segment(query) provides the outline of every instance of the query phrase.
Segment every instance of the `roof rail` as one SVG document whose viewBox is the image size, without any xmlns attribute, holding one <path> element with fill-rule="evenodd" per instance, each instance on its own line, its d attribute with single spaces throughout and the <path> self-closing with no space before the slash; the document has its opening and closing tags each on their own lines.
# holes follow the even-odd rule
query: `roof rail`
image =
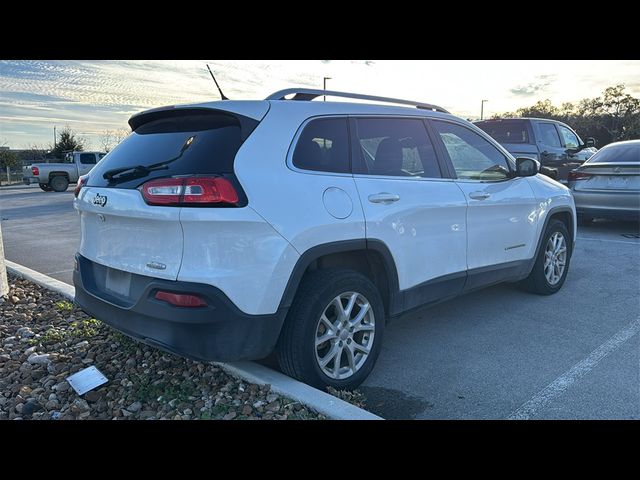
<svg viewBox="0 0 640 480">
<path fill-rule="evenodd" d="M 309 101 L 321 96 L 328 96 L 349 98 L 367 100 L 407 105 L 410 105 L 421 109 L 432 110 L 444 113 L 451 113 L 445 109 L 436 105 L 400 99 L 352 93 L 336 91 L 298 88 L 291 88 L 278 91 L 269 96 L 264 100 L 285 100 L 287 95 L 296 94 L 290 100 L 303 101 Z"/>
</svg>

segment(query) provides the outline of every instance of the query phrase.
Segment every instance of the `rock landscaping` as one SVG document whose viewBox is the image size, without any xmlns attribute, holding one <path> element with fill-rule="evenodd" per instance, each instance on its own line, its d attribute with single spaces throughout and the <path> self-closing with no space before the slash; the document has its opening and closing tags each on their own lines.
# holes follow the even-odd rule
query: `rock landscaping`
<svg viewBox="0 0 640 480">
<path fill-rule="evenodd" d="M 141 344 L 86 315 L 62 296 L 9 274 L 9 295 L 0 298 L 0 419 L 64 420 L 107 419 L 185 420 L 202 419 L 325 419 L 320 415 L 300 403 L 271 392 L 269 386 L 260 386 L 232 377 L 213 364 L 188 360 Z M 93 364 L 110 380 L 103 385 L 80 396 L 73 390 L 65 378 Z"/>
</svg>

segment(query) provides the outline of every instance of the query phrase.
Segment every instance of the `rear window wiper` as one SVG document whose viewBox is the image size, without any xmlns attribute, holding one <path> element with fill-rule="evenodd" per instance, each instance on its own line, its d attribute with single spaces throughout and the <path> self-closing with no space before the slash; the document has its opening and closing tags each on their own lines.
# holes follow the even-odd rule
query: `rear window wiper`
<svg viewBox="0 0 640 480">
<path fill-rule="evenodd" d="M 116 177 L 124 176 L 128 176 L 128 174 L 147 174 L 155 170 L 168 169 L 167 162 L 162 162 L 164 163 L 147 166 L 140 165 L 132 167 L 127 167 L 112 169 L 107 171 L 103 174 L 103 178 L 108 180 L 112 180 L 117 179 Z"/>
</svg>

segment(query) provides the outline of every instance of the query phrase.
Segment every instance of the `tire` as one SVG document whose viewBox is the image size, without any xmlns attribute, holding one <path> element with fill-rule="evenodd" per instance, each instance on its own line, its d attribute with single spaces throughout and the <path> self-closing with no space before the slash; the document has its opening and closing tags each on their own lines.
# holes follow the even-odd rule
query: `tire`
<svg viewBox="0 0 640 480">
<path fill-rule="evenodd" d="M 40 183 L 39 185 L 40 189 L 41 189 L 46 192 L 50 192 L 52 191 L 51 187 L 47 184 Z"/>
<path fill-rule="evenodd" d="M 544 231 L 540 248 L 533 268 L 530 274 L 521 284 L 523 288 L 533 293 L 541 295 L 550 295 L 555 293 L 560 290 L 565 281 L 569 268 L 572 251 L 571 239 L 565 224 L 558 220 L 551 220 Z M 548 249 L 551 248 L 551 256 L 552 262 L 554 257 L 553 250 L 552 237 L 559 234 L 564 240 L 564 269 L 557 280 L 552 277 L 557 277 L 558 271 L 551 266 L 548 271 L 552 276 L 551 280 L 545 270 L 545 264 L 548 254 Z M 563 260 L 561 252 L 557 257 L 559 261 Z M 559 247 L 560 252 L 563 247 Z"/>
<path fill-rule="evenodd" d="M 53 191 L 58 192 L 62 192 L 66 191 L 69 185 L 69 182 L 67 178 L 63 176 L 55 176 L 51 178 L 49 184 Z"/>
<path fill-rule="evenodd" d="M 368 278 L 354 271 L 341 269 L 328 269 L 307 273 L 303 279 L 286 318 L 276 349 L 276 354 L 280 367 L 284 373 L 317 388 L 324 389 L 328 386 L 342 390 L 352 390 L 364 381 L 373 368 L 381 348 L 385 323 L 385 313 L 380 294 L 375 286 Z M 351 311 L 350 320 L 356 320 L 361 312 L 360 306 L 368 303 L 370 307 L 364 315 L 363 322 L 353 323 L 366 329 L 352 333 L 343 324 L 336 330 L 331 331 L 321 319 L 324 314 L 334 329 L 339 322 L 337 302 L 332 303 L 344 293 L 345 297 L 340 300 L 344 312 L 350 298 L 356 293 L 354 306 Z M 326 335 L 334 337 L 316 346 L 316 338 Z M 369 348 L 368 355 L 355 345 Z M 335 358 L 339 358 L 337 376 Z M 322 360 L 326 361 L 325 370 L 321 365 Z M 340 353 L 331 357 L 332 351 Z"/>
<path fill-rule="evenodd" d="M 578 215 L 577 218 L 577 222 L 578 226 L 586 227 L 591 225 L 593 221 L 593 217 L 588 216 L 584 215 Z"/>
</svg>

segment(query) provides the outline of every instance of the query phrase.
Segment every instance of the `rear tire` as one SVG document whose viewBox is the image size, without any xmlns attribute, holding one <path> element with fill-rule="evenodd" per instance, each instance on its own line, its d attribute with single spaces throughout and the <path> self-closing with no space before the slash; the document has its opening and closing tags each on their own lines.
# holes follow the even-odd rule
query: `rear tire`
<svg viewBox="0 0 640 480">
<path fill-rule="evenodd" d="M 53 191 L 58 192 L 62 192 L 66 191 L 69 185 L 69 182 L 67 178 L 63 176 L 56 176 L 51 178 L 49 184 Z"/>
<path fill-rule="evenodd" d="M 47 184 L 40 183 L 39 185 L 40 189 L 41 189 L 46 192 L 51 192 L 52 190 L 52 188 Z"/>
<path fill-rule="evenodd" d="M 354 389 L 364 381 L 373 368 L 380 351 L 385 323 L 385 313 L 380 294 L 375 286 L 368 278 L 354 271 L 342 269 L 327 269 L 307 273 L 302 281 L 284 324 L 276 349 L 279 366 L 284 373 L 322 390 L 328 386 L 338 389 Z M 326 340 L 318 342 L 323 336 Z"/>
<path fill-rule="evenodd" d="M 520 283 L 525 290 L 541 295 L 550 295 L 559 291 L 565 281 L 568 272 L 572 250 L 572 242 L 565 224 L 558 220 L 551 220 L 545 229 L 539 251 L 533 268 L 529 276 Z"/>
<path fill-rule="evenodd" d="M 577 222 L 578 226 L 586 227 L 591 225 L 593 221 L 593 217 L 588 216 L 579 214 L 577 217 Z"/>
</svg>

